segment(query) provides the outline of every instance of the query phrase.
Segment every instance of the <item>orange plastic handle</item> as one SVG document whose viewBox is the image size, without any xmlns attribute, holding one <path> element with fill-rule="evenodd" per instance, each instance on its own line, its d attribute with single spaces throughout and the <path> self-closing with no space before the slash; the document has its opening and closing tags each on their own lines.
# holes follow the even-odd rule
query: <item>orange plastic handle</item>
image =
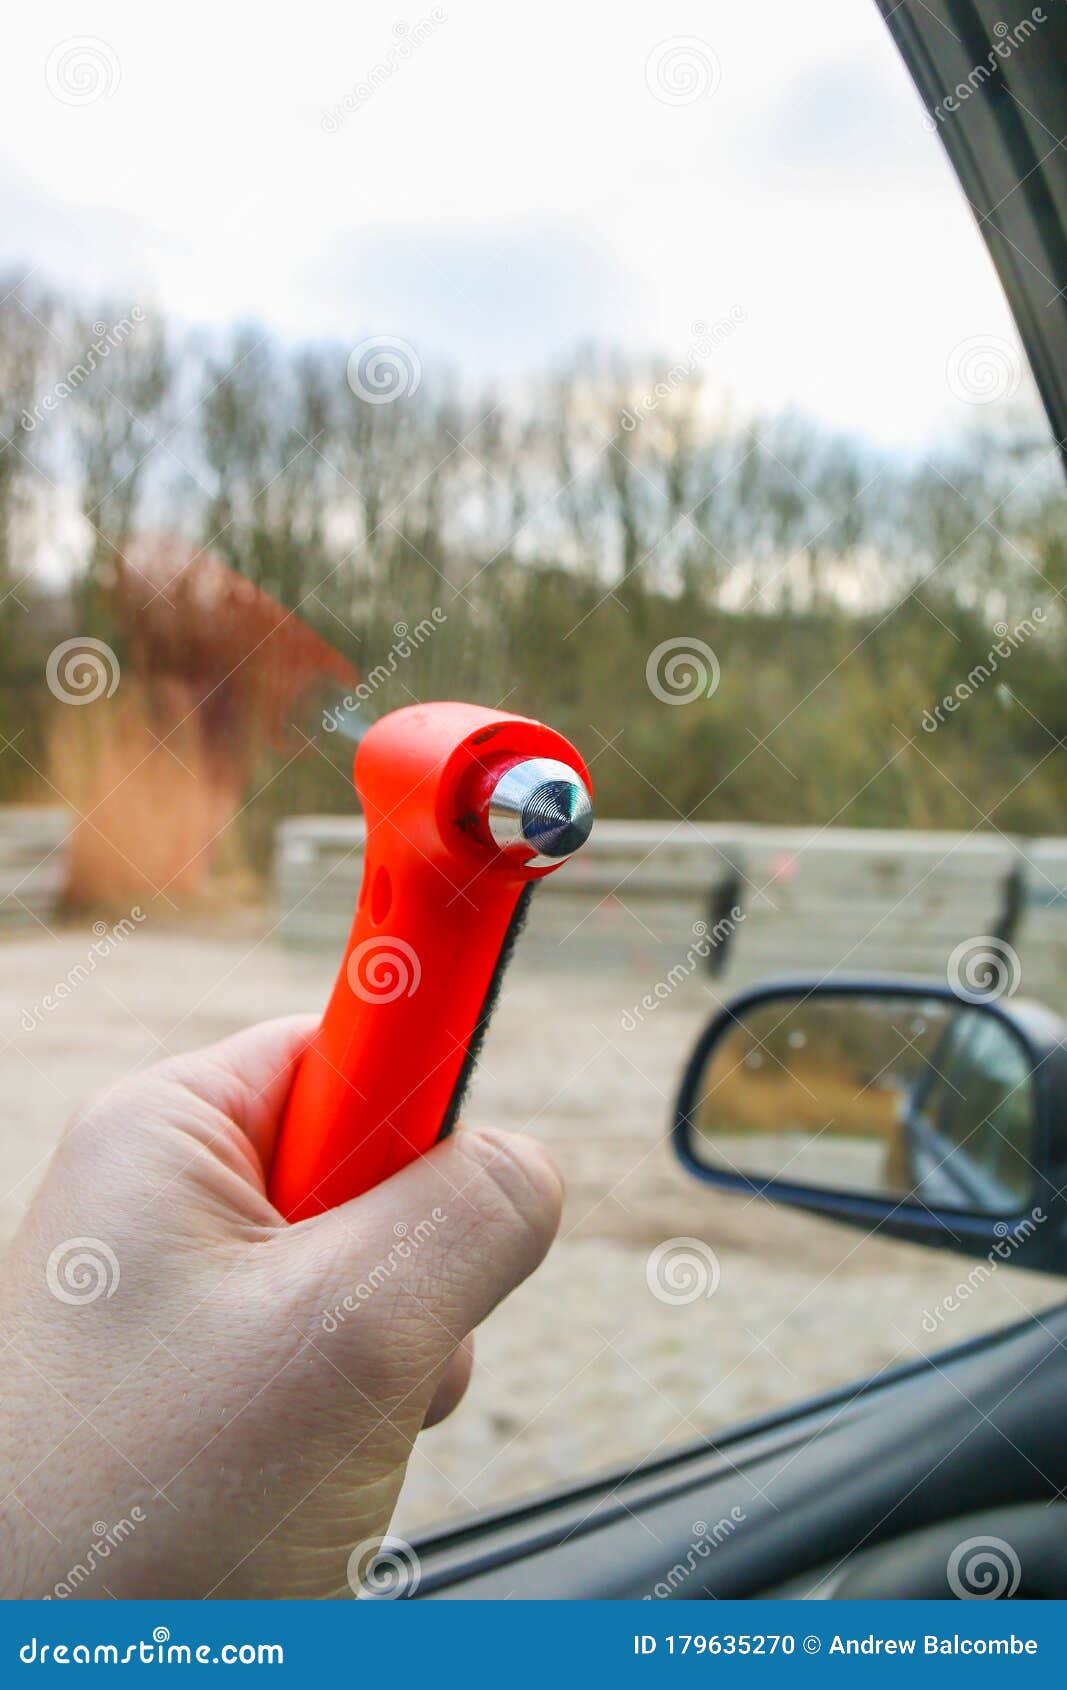
<svg viewBox="0 0 1067 1690">
<path fill-rule="evenodd" d="M 523 888 L 562 865 L 531 867 L 495 846 L 479 822 L 485 793 L 509 765 L 536 756 L 568 763 L 591 789 L 587 767 L 564 737 L 534 720 L 456 702 L 406 707 L 383 718 L 368 731 L 355 754 L 354 781 L 367 821 L 364 869 L 357 908 L 343 963 L 321 1024 L 297 1069 L 276 1150 L 269 1193 L 283 1215 L 295 1221 L 330 1208 L 374 1186 L 432 1146 L 450 1122 L 451 1107 L 491 996 L 497 966 Z"/>
</svg>

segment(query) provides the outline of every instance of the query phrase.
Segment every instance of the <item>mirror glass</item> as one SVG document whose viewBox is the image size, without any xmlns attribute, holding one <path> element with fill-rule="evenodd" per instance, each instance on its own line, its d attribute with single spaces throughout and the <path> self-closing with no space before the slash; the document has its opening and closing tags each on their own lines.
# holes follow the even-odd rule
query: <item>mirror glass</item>
<svg viewBox="0 0 1067 1690">
<path fill-rule="evenodd" d="M 822 992 L 765 999 L 742 1010 L 710 1050 L 688 1106 L 691 1147 L 696 1158 L 711 1169 L 771 1181 L 992 1215 L 1016 1214 L 1031 1201 L 1037 1189 L 1033 1069 L 1025 1045 L 1008 1024 L 984 1007 L 933 997 Z"/>
</svg>

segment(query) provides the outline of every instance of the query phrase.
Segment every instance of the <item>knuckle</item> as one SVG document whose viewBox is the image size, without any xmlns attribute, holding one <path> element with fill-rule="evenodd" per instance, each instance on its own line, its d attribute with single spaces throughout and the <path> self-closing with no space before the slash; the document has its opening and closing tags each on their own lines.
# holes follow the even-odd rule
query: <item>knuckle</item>
<svg viewBox="0 0 1067 1690">
<path fill-rule="evenodd" d="M 465 1133 L 459 1144 L 473 1171 L 465 1192 L 484 1222 L 490 1225 L 518 1226 L 537 1235 L 557 1224 L 562 1193 L 561 1183 L 546 1156 L 539 1163 L 525 1145 L 509 1134 L 482 1129 Z"/>
</svg>

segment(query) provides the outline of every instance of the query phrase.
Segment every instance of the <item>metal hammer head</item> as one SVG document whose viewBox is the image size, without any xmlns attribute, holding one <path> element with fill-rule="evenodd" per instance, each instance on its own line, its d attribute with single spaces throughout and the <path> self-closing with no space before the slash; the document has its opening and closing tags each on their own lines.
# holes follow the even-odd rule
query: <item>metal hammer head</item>
<svg viewBox="0 0 1067 1690">
<path fill-rule="evenodd" d="M 554 759 L 537 757 L 524 760 L 504 770 L 489 794 L 486 820 L 491 837 L 501 849 L 521 853 L 528 866 L 543 866 L 556 863 L 574 853 L 589 837 L 594 819 L 591 797 L 579 774 L 567 764 Z"/>
<path fill-rule="evenodd" d="M 408 846 L 420 857 L 455 872 L 481 874 L 488 867 L 484 854 L 488 851 L 505 877 L 539 877 L 560 866 L 589 836 L 593 818 L 590 780 L 580 753 L 563 735 L 531 719 L 469 705 L 443 701 L 401 709 L 377 721 L 360 744 L 355 761 L 356 785 L 370 824 L 387 829 L 397 847 Z"/>
</svg>

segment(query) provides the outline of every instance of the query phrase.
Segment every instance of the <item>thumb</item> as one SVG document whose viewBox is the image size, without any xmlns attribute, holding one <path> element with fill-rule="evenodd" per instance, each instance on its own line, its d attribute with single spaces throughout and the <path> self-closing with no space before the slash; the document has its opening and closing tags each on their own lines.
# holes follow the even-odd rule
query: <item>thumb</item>
<svg viewBox="0 0 1067 1690">
<path fill-rule="evenodd" d="M 325 1214 L 299 1224 L 293 1231 L 314 1255 L 323 1306 L 364 1306 L 374 1326 L 394 1334 L 416 1327 L 423 1353 L 447 1355 L 541 1262 L 558 1229 L 563 1193 L 562 1180 L 549 1154 L 534 1139 L 492 1130 L 466 1130 L 447 1140 L 374 1189 Z"/>
</svg>

